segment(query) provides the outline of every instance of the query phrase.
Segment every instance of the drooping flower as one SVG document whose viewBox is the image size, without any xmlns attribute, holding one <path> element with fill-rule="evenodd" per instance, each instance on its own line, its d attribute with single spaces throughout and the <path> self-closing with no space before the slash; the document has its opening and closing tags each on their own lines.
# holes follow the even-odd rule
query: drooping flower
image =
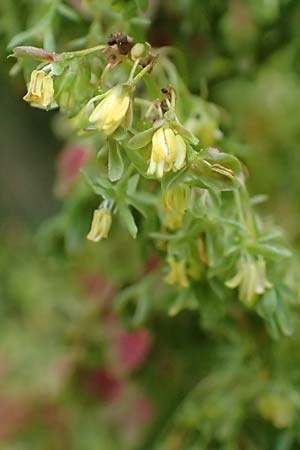
<svg viewBox="0 0 300 450">
<path fill-rule="evenodd" d="M 169 265 L 169 271 L 166 277 L 165 278 L 165 282 L 172 285 L 177 285 L 181 287 L 185 288 L 189 286 L 189 283 L 186 272 L 186 262 L 184 259 L 177 261 L 174 256 L 167 258 L 167 261 Z"/>
<path fill-rule="evenodd" d="M 269 289 L 273 287 L 272 283 L 269 282 L 266 275 L 266 264 L 264 258 L 260 257 L 257 261 L 244 259 L 240 261 L 238 273 L 234 277 L 226 282 L 225 285 L 230 288 L 235 288 L 239 286 L 239 296 L 240 300 L 248 306 L 252 306 L 256 301 L 258 295 L 262 295 L 266 289 Z"/>
<path fill-rule="evenodd" d="M 96 107 L 90 116 L 89 119 L 90 122 L 95 124 L 98 130 L 107 135 L 111 135 L 120 125 L 124 119 L 129 108 L 131 99 L 130 97 L 129 90 L 125 86 L 121 85 L 117 85 L 108 91 L 105 96 Z"/>
<path fill-rule="evenodd" d="M 34 70 L 31 74 L 30 82 L 28 87 L 28 91 L 23 98 L 27 102 L 39 105 L 45 108 L 49 107 L 52 103 L 54 98 L 54 94 L 53 79 L 42 70 Z"/>
<path fill-rule="evenodd" d="M 184 166 L 186 158 L 186 145 L 184 140 L 181 135 L 176 133 L 172 128 L 168 127 L 166 128 L 160 127 L 154 134 L 152 138 L 152 149 L 149 167 L 147 173 L 149 175 L 155 175 L 160 179 L 166 171 L 172 170 L 175 171 L 179 170 Z"/>
<path fill-rule="evenodd" d="M 111 226 L 112 219 L 110 210 L 107 208 L 102 208 L 94 211 L 94 213 L 91 228 L 86 238 L 92 241 L 97 242 L 107 237 Z"/>
</svg>

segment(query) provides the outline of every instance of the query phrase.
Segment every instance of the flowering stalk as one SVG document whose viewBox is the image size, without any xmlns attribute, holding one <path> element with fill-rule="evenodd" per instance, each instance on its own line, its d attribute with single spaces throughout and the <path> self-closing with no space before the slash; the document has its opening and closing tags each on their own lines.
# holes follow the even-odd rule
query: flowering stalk
<svg viewBox="0 0 300 450">
<path fill-rule="evenodd" d="M 46 107 L 56 104 L 65 112 L 73 129 L 99 149 L 98 159 L 101 163 L 100 178 L 86 178 L 94 191 L 107 204 L 113 205 L 113 211 L 132 236 L 136 238 L 141 217 L 145 217 L 147 237 L 160 251 L 168 266 L 165 282 L 190 293 L 202 281 L 205 273 L 209 283 L 212 276 L 229 289 L 239 288 L 239 299 L 249 307 L 256 308 L 262 298 L 275 288 L 275 269 L 272 262 L 273 252 L 279 251 L 288 257 L 288 250 L 277 250 L 277 242 L 261 240 L 264 230 L 257 221 L 245 187 L 244 175 L 239 159 L 211 146 L 222 139 L 217 108 L 194 95 L 190 95 L 179 80 L 174 66 L 167 58 L 164 52 L 154 54 L 149 43 L 135 43 L 131 37 L 118 32 L 110 35 L 107 44 L 72 52 L 58 54 L 31 47 L 16 48 L 14 55 L 20 58 L 29 57 L 51 63 L 42 69 L 33 71 L 25 100 Z M 111 208 L 104 207 L 94 211 L 88 239 L 95 242 L 107 238 L 111 225 Z M 190 111 L 184 114 L 178 106 L 184 99 L 178 94 L 183 92 L 190 106 Z M 232 191 L 230 207 L 222 205 L 222 191 Z M 166 72 L 176 85 L 159 86 Z M 91 55 L 100 52 L 98 61 Z M 156 217 L 156 225 L 148 219 Z M 134 98 L 136 90 L 139 96 Z M 265 275 L 271 273 L 270 279 Z"/>
</svg>

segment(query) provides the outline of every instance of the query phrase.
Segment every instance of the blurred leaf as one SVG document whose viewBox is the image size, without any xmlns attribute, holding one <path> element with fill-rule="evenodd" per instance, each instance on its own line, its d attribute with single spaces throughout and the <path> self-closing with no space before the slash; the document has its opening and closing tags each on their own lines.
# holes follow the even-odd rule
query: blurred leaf
<svg viewBox="0 0 300 450">
<path fill-rule="evenodd" d="M 108 141 L 108 174 L 110 181 L 114 182 L 118 180 L 122 177 L 124 169 L 124 165 L 120 148 L 119 144 L 114 140 L 110 139 Z"/>
<path fill-rule="evenodd" d="M 122 220 L 126 226 L 129 232 L 134 239 L 136 238 L 137 232 L 138 230 L 133 217 L 132 213 L 127 205 L 120 203 L 122 204 L 118 204 L 118 209 L 120 216 Z"/>
</svg>

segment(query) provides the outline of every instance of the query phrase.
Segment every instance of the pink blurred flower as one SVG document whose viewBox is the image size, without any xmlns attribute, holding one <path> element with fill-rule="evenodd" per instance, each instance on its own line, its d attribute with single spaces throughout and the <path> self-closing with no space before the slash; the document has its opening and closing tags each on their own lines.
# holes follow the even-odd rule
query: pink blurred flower
<svg viewBox="0 0 300 450">
<path fill-rule="evenodd" d="M 57 178 L 56 182 L 55 189 L 56 194 L 60 197 L 64 197 L 70 190 L 75 182 L 78 178 L 81 167 L 85 165 L 88 161 L 90 157 L 91 153 L 91 149 L 85 145 L 79 144 L 72 144 L 66 146 L 62 151 L 59 156 L 57 162 Z"/>
<path fill-rule="evenodd" d="M 118 368 L 121 372 L 125 373 L 129 373 L 139 368 L 143 364 L 147 357 L 150 350 L 152 341 L 150 333 L 146 330 L 139 330 L 132 332 L 122 331 L 117 334 L 115 342 L 115 348 L 117 359 Z"/>
<path fill-rule="evenodd" d="M 91 386 L 95 392 L 99 395 L 102 400 L 109 403 L 119 399 L 122 394 L 122 385 L 121 383 L 110 370 L 103 367 L 100 367 L 93 372 L 91 376 Z"/>
</svg>

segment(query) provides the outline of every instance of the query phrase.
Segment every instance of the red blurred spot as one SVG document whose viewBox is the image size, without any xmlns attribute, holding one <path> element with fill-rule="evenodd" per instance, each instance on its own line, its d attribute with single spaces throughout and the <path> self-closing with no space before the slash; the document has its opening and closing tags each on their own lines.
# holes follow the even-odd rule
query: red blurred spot
<svg viewBox="0 0 300 450">
<path fill-rule="evenodd" d="M 121 370 L 127 373 L 135 370 L 140 367 L 145 360 L 150 350 L 151 346 L 151 338 L 150 333 L 146 330 L 139 330 L 131 333 L 127 332 L 123 332 L 117 336 L 117 351 L 119 359 L 119 363 L 121 367 Z"/>
<path fill-rule="evenodd" d="M 151 255 L 150 256 L 145 264 L 144 271 L 146 273 L 148 273 L 154 270 L 160 265 L 161 261 L 160 256 L 157 254 L 154 253 Z"/>
<path fill-rule="evenodd" d="M 101 399 L 106 402 L 110 402 L 114 401 L 120 397 L 122 393 L 122 386 L 120 382 L 108 369 L 104 368 L 97 368 L 92 375 L 91 380 L 91 384 L 94 389 Z"/>
<path fill-rule="evenodd" d="M 67 194 L 75 181 L 78 177 L 81 167 L 85 165 L 89 159 L 91 154 L 90 148 L 86 146 L 78 144 L 73 144 L 65 147 L 60 154 L 57 161 L 57 174 L 56 191 L 59 196 L 63 196 Z"/>
</svg>

